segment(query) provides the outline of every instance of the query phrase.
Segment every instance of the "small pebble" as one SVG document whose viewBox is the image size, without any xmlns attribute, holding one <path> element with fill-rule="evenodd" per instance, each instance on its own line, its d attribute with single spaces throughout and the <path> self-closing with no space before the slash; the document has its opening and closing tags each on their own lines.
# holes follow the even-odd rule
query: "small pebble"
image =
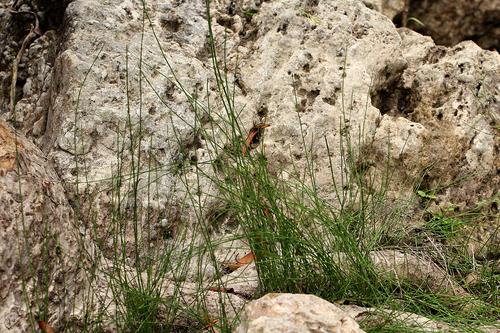
<svg viewBox="0 0 500 333">
<path fill-rule="evenodd" d="M 215 276 L 216 272 L 215 267 L 214 267 L 211 265 L 207 265 L 205 268 L 203 277 L 203 281 L 208 281 L 212 280 Z"/>
</svg>

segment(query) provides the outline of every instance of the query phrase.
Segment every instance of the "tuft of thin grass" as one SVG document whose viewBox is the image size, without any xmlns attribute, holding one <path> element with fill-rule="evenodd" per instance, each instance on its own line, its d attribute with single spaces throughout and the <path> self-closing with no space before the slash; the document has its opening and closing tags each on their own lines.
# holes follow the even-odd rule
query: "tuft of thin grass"
<svg viewBox="0 0 500 333">
<path fill-rule="evenodd" d="M 261 144 L 251 151 L 245 142 L 246 130 L 239 119 L 242 111 L 235 108 L 234 73 L 228 72 L 225 53 L 221 61 L 216 51 L 210 16 L 210 1 L 206 0 L 213 78 L 218 95 L 215 102 L 188 92 L 176 76 L 155 33 L 144 2 L 143 33 L 149 26 L 158 41 L 158 49 L 170 68 L 171 75 L 160 74 L 185 95 L 191 106 L 195 121 L 189 124 L 170 108 L 171 121 L 182 121 L 205 140 L 206 156 L 199 156 L 196 148 L 191 158 L 160 167 L 151 151 L 145 158 L 141 147 L 147 139 L 143 136 L 141 120 L 135 124 L 129 107 L 133 102 L 128 93 L 129 78 L 127 69 L 127 94 L 128 118 L 125 124 L 115 124 L 121 130 L 117 139 L 117 164 L 110 179 L 100 180 L 112 197 L 106 237 L 103 242 L 96 239 L 97 221 L 80 238 L 81 256 L 75 260 L 86 276 L 83 306 L 80 310 L 88 314 L 74 331 L 95 332 L 108 330 L 142 332 L 164 332 L 204 328 L 211 319 L 219 319 L 213 326 L 223 332 L 232 332 L 239 319 L 227 318 L 228 308 L 239 311 L 231 302 L 220 302 L 218 318 L 207 318 L 207 291 L 202 283 L 205 264 L 210 263 L 215 268 L 213 285 L 222 286 L 224 267 L 215 254 L 222 249 L 230 249 L 233 243 L 244 241 L 249 251 L 254 254 L 260 285 L 258 296 L 268 292 L 312 293 L 332 302 L 370 307 L 381 310 L 362 321 L 361 325 L 368 332 L 410 332 L 425 331 L 425 327 L 409 326 L 394 311 L 411 312 L 474 331 L 475 324 L 493 321 L 498 307 L 498 274 L 493 267 L 482 265 L 443 242 L 463 236 L 463 224 L 472 223 L 474 212 L 463 215 L 447 216 L 435 214 L 425 222 L 428 231 L 423 238 L 431 242 L 424 247 L 420 238 L 407 232 L 402 225 L 407 209 L 416 203 L 414 198 L 390 197 L 388 189 L 394 181 L 401 188 L 408 185 L 405 180 L 396 179 L 396 167 L 389 158 L 380 182 L 367 169 L 374 138 L 365 138 L 364 123 L 357 130 L 359 138 L 353 138 L 350 130 L 344 130 L 338 142 L 325 142 L 327 149 L 336 145 L 341 146 L 341 166 L 329 159 L 335 201 L 327 201 L 317 193 L 315 183 L 313 141 L 307 143 L 303 132 L 302 139 L 306 161 L 303 171 L 294 165 L 294 172 L 289 173 L 279 165 L 271 165 L 266 159 L 266 148 Z M 481 271 L 480 282 L 466 286 L 469 292 L 483 302 L 468 313 L 451 308 L 440 295 L 434 295 L 417 285 L 384 275 L 369 257 L 375 250 L 394 249 L 404 252 L 409 248 L 423 257 L 424 252 L 463 285 L 470 274 Z M 182 200 L 169 202 L 165 211 L 157 212 L 153 206 L 140 206 L 139 199 L 144 192 L 150 203 L 162 195 L 157 181 L 166 174 L 176 176 L 175 188 L 185 192 Z M 78 129 L 78 103 L 75 112 L 75 161 L 77 172 L 74 206 L 75 226 L 79 227 L 82 201 L 92 204 L 97 193 L 87 193 L 84 199 L 78 186 L 91 184 L 84 161 L 83 170 L 79 168 L 77 143 Z M 223 215 L 238 222 L 241 232 L 227 237 L 217 238 L 213 230 Z M 139 109 L 140 113 L 143 84 L 153 89 L 141 66 L 156 70 L 142 60 L 142 49 L 139 54 Z M 344 99 L 345 90 L 342 84 L 342 116 L 338 127 L 344 129 L 353 108 Z M 151 221 L 166 221 L 162 234 L 153 242 Z M 189 156 L 188 147 L 182 144 L 181 136 L 172 125 L 173 136 L 181 148 L 181 156 Z M 198 281 L 193 291 L 186 293 L 180 283 L 188 278 Z M 215 210 L 206 204 L 210 200 L 218 200 L 222 206 Z M 196 222 L 183 218 L 188 205 Z M 103 243 L 110 243 L 112 251 L 102 253 Z M 342 168 L 340 180 L 334 177 L 334 168 Z M 179 325 L 198 322 L 193 329 Z M 422 191 L 419 183 L 411 185 L 418 191 Z M 430 199 L 433 193 L 421 192 Z M 294 115 L 300 121 L 300 111 Z M 173 288 L 167 298 L 166 290 Z"/>
</svg>

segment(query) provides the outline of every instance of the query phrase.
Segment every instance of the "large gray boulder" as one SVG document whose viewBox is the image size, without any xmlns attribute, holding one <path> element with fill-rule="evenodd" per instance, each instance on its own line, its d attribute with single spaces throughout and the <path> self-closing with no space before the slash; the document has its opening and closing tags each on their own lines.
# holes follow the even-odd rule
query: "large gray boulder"
<svg viewBox="0 0 500 333">
<path fill-rule="evenodd" d="M 404 29 L 397 30 L 390 20 L 356 1 L 308 3 L 253 2 L 241 1 L 233 5 L 212 3 L 212 21 L 218 55 L 227 54 L 226 67 L 238 70 L 235 85 L 235 110 L 241 110 L 238 120 L 244 131 L 265 119 L 269 123 L 264 140 L 271 172 L 277 175 L 279 165 L 285 178 L 297 171 L 305 172 L 309 155 L 314 158 L 315 185 L 319 196 L 335 204 L 339 199 L 332 192 L 333 180 L 348 176 L 351 171 L 342 160 L 341 136 L 350 134 L 354 163 L 374 174 L 374 189 L 381 185 L 388 155 L 396 166 L 396 176 L 406 184 L 402 189 L 395 183 L 390 185 L 389 194 L 414 199 L 414 190 L 431 190 L 455 182 L 460 186 L 439 190 L 432 210 L 452 203 L 462 213 L 496 192 L 496 137 L 487 134 L 495 130 L 487 110 L 470 87 L 479 87 L 479 94 L 491 90 L 499 55 L 481 49 L 469 42 L 451 49 L 435 46 L 431 40 Z M 170 211 L 173 220 L 196 224 L 199 217 L 212 217 L 185 207 L 186 190 L 195 183 L 208 212 L 221 207 L 217 188 L 206 179 L 199 180 L 194 173 L 178 170 L 196 159 L 209 163 L 214 157 L 213 143 L 223 146 L 229 142 L 209 129 L 203 137 L 194 128 L 210 121 L 200 108 L 220 102 L 215 86 L 207 41 L 208 32 L 204 2 L 146 4 L 155 34 L 148 28 L 141 34 L 142 3 L 76 1 L 70 4 L 66 13 L 65 41 L 56 60 L 49 56 L 50 33 L 35 41 L 36 51 L 29 51 L 26 60 L 31 76 L 26 79 L 23 97 L 18 103 L 20 125 L 53 160 L 63 181 L 69 183 L 79 180 L 78 191 L 82 202 L 77 214 L 87 228 L 96 223 L 97 239 L 105 240 L 112 203 L 118 193 L 113 184 L 126 182 L 134 167 L 141 170 L 155 170 L 154 182 L 149 172 L 137 177 L 137 196 L 123 186 L 120 192 L 126 215 L 137 204 L 145 240 L 159 233 L 160 212 Z M 197 114 L 185 94 L 166 78 L 174 79 L 172 69 L 188 94 L 198 96 Z M 422 175 L 422 169 L 438 161 L 418 189 L 412 186 Z M 372 149 L 361 164 L 358 146 L 373 141 Z M 214 107 L 211 120 L 222 125 L 225 111 Z M 138 83 L 141 42 L 148 47 L 142 49 L 142 70 L 147 80 Z M 426 211 L 416 206 L 411 208 L 416 221 Z M 72 201 L 77 187 L 67 185 L 67 196 Z M 493 212 L 495 207 L 481 207 L 481 213 Z M 495 227 L 489 218 L 485 228 Z M 330 171 L 330 159 L 335 167 Z"/>
<path fill-rule="evenodd" d="M 498 53 L 483 50 L 470 41 L 450 48 L 438 46 L 429 38 L 406 29 L 396 29 L 392 21 L 355 0 L 337 1 L 248 1 L 212 2 L 212 22 L 217 53 L 229 74 L 227 84 L 234 89 L 234 104 L 243 140 L 252 126 L 265 120 L 269 125 L 262 140 L 271 174 L 289 182 L 302 176 L 319 197 L 338 207 L 345 198 L 334 193 L 334 179 L 348 179 L 356 169 L 368 171 L 365 187 L 374 193 L 384 187 L 384 172 L 388 165 L 395 168 L 394 181 L 388 185 L 387 195 L 412 201 L 410 218 L 403 218 L 394 228 L 404 228 L 436 213 L 453 214 L 466 212 L 499 192 L 497 122 L 499 90 L 497 69 L 500 63 Z M 214 148 L 233 145 L 220 133 L 229 117 L 222 107 L 211 65 L 205 1 L 147 1 L 148 18 L 144 21 L 142 1 L 77 0 L 68 5 L 62 29 L 46 33 L 30 45 L 21 61 L 18 84 L 17 125 L 54 164 L 64 187 L 57 185 L 56 201 L 67 213 L 51 231 L 71 232 L 69 202 L 74 206 L 81 229 L 108 258 L 114 251 L 112 217 L 122 222 L 136 221 L 137 240 L 133 228 L 124 229 L 124 249 L 133 267 L 133 251 L 162 247 L 162 218 L 179 228 L 188 227 L 187 238 L 196 238 L 195 226 L 212 224 L 214 234 L 222 237 L 224 229 L 238 230 L 236 222 L 217 229 L 226 208 L 218 189 L 208 177 L 197 177 L 197 169 L 214 176 L 212 165 L 218 157 Z M 486 217 L 470 227 L 473 254 L 485 257 L 497 249 L 498 204 L 491 202 L 477 210 Z M 8 92 L 9 60 L 2 61 L 2 89 Z M 345 165 L 345 141 L 350 138 L 352 164 Z M 14 120 L 2 96 L 2 118 Z M 42 193 L 44 175 L 37 175 L 33 181 Z M 416 191 L 433 194 L 426 198 L 415 196 Z M 386 223 L 389 216 L 380 216 L 378 222 Z M 78 250 L 72 242 L 67 253 Z M 314 185 L 307 172 L 315 173 Z M 206 132 L 201 136 L 199 126 L 205 126 Z M 5 188 L 14 191 L 15 181 Z M 350 198 L 353 209 L 357 199 Z M 8 16 L 4 5 L 2 17 Z"/>
<path fill-rule="evenodd" d="M 1 222 L 0 235 L 0 263 L 0 332 L 27 332 L 37 329 L 36 320 L 49 322 L 55 327 L 66 321 L 69 315 L 75 313 L 75 306 L 81 309 L 81 290 L 85 287 L 83 271 L 77 271 L 85 259 L 85 254 L 80 254 L 73 211 L 65 197 L 64 190 L 50 160 L 32 143 L 20 134 L 16 136 L 12 127 L 0 119 L 0 218 Z"/>
<path fill-rule="evenodd" d="M 464 217 L 465 234 L 472 237 L 464 238 L 462 244 L 474 245 L 468 251 L 482 257 L 488 253 L 497 253 L 498 206 L 495 201 L 487 201 L 497 195 L 500 187 L 498 156 L 499 139 L 498 134 L 498 68 L 500 56 L 497 52 L 483 50 L 471 41 L 465 41 L 451 48 L 436 46 L 431 39 L 407 29 L 400 29 L 403 50 L 408 66 L 399 80 L 385 90 L 372 92 L 374 104 L 383 112 L 381 125 L 375 137 L 376 163 L 380 168 L 385 164 L 389 155 L 384 147 L 390 137 L 391 147 L 390 159 L 397 166 L 398 179 L 408 179 L 412 184 L 420 184 L 412 190 L 428 191 L 437 197 L 429 203 L 423 198 L 420 204 L 433 214 L 449 216 L 472 211 L 482 216 L 469 224 L 468 216 Z M 405 148 L 414 145 L 415 137 L 423 143 L 413 154 Z M 411 193 L 412 188 L 409 184 L 403 192 Z"/>
</svg>

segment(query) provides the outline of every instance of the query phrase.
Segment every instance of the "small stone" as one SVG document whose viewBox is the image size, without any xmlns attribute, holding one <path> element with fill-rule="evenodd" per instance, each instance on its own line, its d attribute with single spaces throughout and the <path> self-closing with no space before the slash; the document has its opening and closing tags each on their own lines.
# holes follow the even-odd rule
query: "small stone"
<svg viewBox="0 0 500 333">
<path fill-rule="evenodd" d="M 215 276 L 216 274 L 216 270 L 214 266 L 210 265 L 206 265 L 204 270 L 203 281 L 208 281 L 212 280 Z"/>
<path fill-rule="evenodd" d="M 29 57 L 31 58 L 42 49 L 42 46 L 40 45 L 35 45 L 31 47 L 30 46 L 28 53 Z"/>
<path fill-rule="evenodd" d="M 239 333 L 262 332 L 270 333 L 273 332 L 327 332 L 350 333 L 360 333 L 365 331 L 360 329 L 358 323 L 344 312 L 334 305 L 314 295 L 292 294 L 268 294 L 261 298 L 247 304 L 244 310 L 242 320 L 235 332 Z"/>
<path fill-rule="evenodd" d="M 33 136 L 38 137 L 43 134 L 46 126 L 46 117 L 44 116 L 34 123 L 33 128 Z"/>
</svg>

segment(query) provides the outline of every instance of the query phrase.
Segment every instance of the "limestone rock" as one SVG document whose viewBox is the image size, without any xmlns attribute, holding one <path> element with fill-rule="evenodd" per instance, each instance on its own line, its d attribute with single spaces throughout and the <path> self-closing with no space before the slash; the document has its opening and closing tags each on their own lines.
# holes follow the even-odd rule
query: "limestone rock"
<svg viewBox="0 0 500 333">
<path fill-rule="evenodd" d="M 442 303 L 449 308 L 464 309 L 471 309 L 483 303 L 478 301 L 474 302 L 473 297 L 462 288 L 447 272 L 434 262 L 411 254 L 388 250 L 382 251 L 372 251 L 369 255 L 372 262 L 380 273 L 382 278 L 388 278 L 388 280 L 397 280 L 403 287 L 406 285 L 412 285 L 417 286 L 423 290 L 427 290 L 438 297 L 442 299 Z"/>
<path fill-rule="evenodd" d="M 500 329 L 494 326 L 489 326 L 478 324 L 472 327 L 468 325 L 451 327 L 449 324 L 418 315 L 412 313 L 394 310 L 369 308 L 362 307 L 354 305 L 341 305 L 338 306 L 357 322 L 363 323 L 365 328 L 372 327 L 378 327 L 383 323 L 396 326 L 403 327 L 407 330 L 413 329 L 420 332 L 462 332 L 477 331 L 479 330 L 483 332 L 494 333 L 500 332 Z"/>
<path fill-rule="evenodd" d="M 400 182 L 389 184 L 391 193 L 401 192 L 404 199 L 416 199 L 413 186 L 426 174 L 418 190 L 436 190 L 436 197 L 429 210 L 438 212 L 449 203 L 457 206 L 455 213 L 466 212 L 500 191 L 498 112 L 500 55 L 483 50 L 471 42 L 464 42 L 451 48 L 436 46 L 432 40 L 407 29 L 396 29 L 390 19 L 355 0 L 335 1 L 241 1 L 212 1 L 212 26 L 218 56 L 226 55 L 224 71 L 237 72 L 237 78 L 228 77 L 227 85 L 234 88 L 234 105 L 244 137 L 253 124 L 266 120 L 270 125 L 262 141 L 271 174 L 291 182 L 296 172 L 302 177 L 306 175 L 309 161 L 314 161 L 315 194 L 335 206 L 345 198 L 335 196 L 333 179 L 348 179 L 352 171 L 345 165 L 342 142 L 351 137 L 353 167 L 366 167 L 374 176 L 373 190 L 384 182 L 379 171 L 390 165 L 395 167 L 395 176 L 407 185 L 401 189 Z M 95 230 L 99 253 L 109 254 L 116 244 L 109 243 L 110 218 L 118 193 L 122 206 L 115 212 L 128 221 L 137 212 L 142 247 L 156 249 L 162 238 L 159 214 L 174 206 L 170 224 L 185 227 L 187 238 L 196 237 L 196 226 L 214 225 L 213 232 L 218 234 L 226 209 L 217 188 L 208 178 L 198 177 L 194 164 L 207 175 L 213 175 L 214 146 L 231 145 L 221 134 L 229 117 L 223 108 L 213 107 L 222 103 L 216 88 L 208 46 L 208 25 L 204 1 L 146 1 L 146 8 L 138 1 L 109 1 L 77 0 L 68 5 L 61 39 L 48 32 L 32 44 L 26 53 L 25 70 L 20 71 L 18 111 L 21 128 L 54 163 L 66 190 L 66 199 L 81 198 L 78 214 L 83 223 L 83 230 Z M 51 226 L 50 231 L 65 236 L 59 240 L 70 254 L 77 249 L 70 235 L 71 210 L 63 198 L 61 185 L 46 188 L 42 180 L 45 174 L 37 174 L 31 181 L 39 187 L 23 196 L 39 210 L 40 194 L 57 187 L 57 193 L 48 197 L 58 204 L 49 223 L 62 222 L 64 226 Z M 473 230 L 477 242 L 473 250 L 484 257 L 497 250 L 498 241 L 493 236 L 497 227 L 498 206 L 493 203 L 479 207 L 478 212 L 491 215 Z M 8 86 L 8 54 L 20 45 L 12 40 L 12 45 L 1 45 L 3 90 Z M 14 171 L 10 169 L 3 177 L 10 180 L 5 189 L 19 207 Z M 201 207 L 184 205 L 188 193 L 205 205 L 206 211 L 195 211 Z M 363 144 L 371 146 L 365 165 L 361 165 L 359 153 Z M 398 1 L 372 1 L 384 12 L 383 4 L 392 4 L 395 13 L 402 5 Z M 6 323 L 12 327 L 23 314 L 5 313 Z M 128 254 L 136 250 L 131 228 L 127 228 Z M 13 161 L 11 148 L 2 161 L 12 169 Z M 39 166 L 45 163 L 40 152 L 30 148 Z M 10 18 L 4 5 L 1 14 L 3 27 Z M 43 229 L 33 224 L 31 216 L 28 221 L 39 238 Z M 417 197 L 416 213 L 427 214 Z M 226 226 L 236 229 L 237 221 L 226 218 Z M 4 294 L 19 300 L 21 293 L 9 293 L 7 288 Z M 12 119 L 12 115 L 3 107 L 2 118 Z M 57 179 L 52 169 L 46 172 L 50 181 Z M 148 11 L 150 21 L 143 22 L 143 9 Z M 200 124 L 209 129 L 204 135 L 199 135 Z M 20 213 L 6 208 L 10 219 Z M 245 294 L 251 294 L 253 286 L 245 286 Z M 489 248 L 480 246 L 487 239 L 491 242 Z M 204 113 L 210 99 L 212 110 Z M 143 34 L 142 27 L 151 25 L 155 30 L 146 29 Z M 37 210 L 32 217 L 45 216 Z M 47 169 L 37 168 L 33 173 Z"/>
<path fill-rule="evenodd" d="M 403 326 L 408 329 L 413 328 L 420 331 L 423 330 L 426 332 L 437 332 L 441 331 L 448 332 L 453 331 L 448 324 L 440 322 L 418 315 L 406 312 L 385 309 L 379 310 L 372 308 L 366 308 L 353 305 L 342 305 L 339 307 L 358 322 L 363 322 L 365 327 L 376 327 L 382 323 L 389 322 L 393 325 L 397 326 L 398 325 Z"/>
<path fill-rule="evenodd" d="M 337 180 L 349 174 L 348 168 L 342 168 L 341 138 L 349 133 L 354 147 L 375 138 L 373 155 L 369 159 L 374 173 L 385 168 L 387 143 L 393 144 L 391 152 L 403 160 L 397 168 L 398 177 L 410 184 L 420 176 L 416 172 L 436 161 L 435 156 L 443 157 L 422 185 L 430 189 L 440 184 L 448 184 L 476 172 L 469 182 L 460 182 L 460 189 L 444 189 L 438 196 L 435 208 L 448 202 L 459 205 L 462 212 L 495 193 L 498 181 L 495 167 L 497 139 L 485 133 L 495 133 L 494 124 L 469 88 L 476 85 L 479 96 L 493 90 L 498 56 L 466 43 L 451 49 L 436 46 L 431 39 L 404 29 L 397 31 L 389 19 L 353 0 L 338 3 L 290 1 L 288 6 L 278 2 L 237 1 L 237 6 L 256 14 L 249 16 L 232 10 L 227 3 L 213 3 L 212 22 L 219 54 L 227 53 L 227 67 L 238 65 L 238 82 L 235 93 L 235 108 L 242 110 L 239 120 L 245 130 L 265 118 L 271 124 L 264 139 L 271 172 L 277 175 L 279 165 L 285 178 L 297 170 L 306 170 L 306 153 L 315 159 L 317 195 L 331 202 L 339 201 L 332 193 L 332 173 Z M 159 168 L 154 181 L 155 191 L 148 191 L 150 173 L 140 174 L 137 197 L 123 189 L 126 212 L 137 205 L 143 209 L 141 220 L 145 236 L 149 233 L 148 223 L 157 223 L 158 212 L 183 201 L 186 188 L 174 175 L 177 166 L 186 166 L 186 182 L 201 187 L 196 190 L 206 195 L 207 211 L 217 206 L 217 190 L 207 178 L 198 181 L 189 164 L 196 155 L 210 173 L 211 143 L 193 131 L 196 116 L 187 98 L 171 80 L 173 75 L 157 45 L 157 38 L 186 92 L 196 91 L 200 105 L 220 98 L 208 86 L 214 82 L 207 50 L 207 26 L 204 1 L 152 3 L 147 6 L 157 37 L 149 30 L 144 34 L 146 72 L 150 86 L 140 89 L 137 81 L 129 80 L 129 94 L 125 94 L 126 76 L 138 78 L 139 67 L 132 61 L 140 49 L 142 3 L 75 1 L 68 5 L 64 44 L 52 51 L 48 45 L 60 41 L 50 32 L 36 40 L 27 52 L 28 69 L 21 73 L 26 79 L 18 108 L 22 128 L 52 159 L 63 181 L 71 184 L 84 169 L 86 180 L 77 187 L 82 200 L 79 214 L 87 228 L 96 222 L 97 238 L 104 239 L 111 205 L 117 194 L 110 179 L 117 179 L 118 170 L 130 175 L 132 162 L 142 170 Z M 135 131 L 126 133 L 126 122 L 137 124 L 141 119 L 142 135 L 134 148 L 142 158 L 130 156 Z M 193 209 L 176 207 L 191 224 L 197 223 Z M 399 2 L 381 1 L 378 8 L 401 7 Z M 76 188 L 66 184 L 67 196 L 72 201 Z M 297 8 L 311 13 L 317 20 L 297 14 Z M 491 233 L 493 221 L 486 221 L 484 232 Z M 413 189 L 410 185 L 402 190 L 405 196 L 411 196 Z M 214 134 L 217 144 L 227 144 Z M 85 75 L 96 59 L 95 63 L 86 80 Z M 77 100 L 84 78 L 78 109 Z M 495 207 L 483 207 L 485 214 Z M 330 161 L 337 167 L 331 172 Z M 202 123 L 210 119 L 201 115 Z M 481 185 L 487 178 L 489 186 Z"/>
<path fill-rule="evenodd" d="M 202 284 L 171 278 L 159 277 L 158 284 L 153 287 L 161 294 L 163 302 L 159 305 L 160 311 L 155 319 L 160 323 L 174 324 L 178 326 L 199 327 L 199 319 L 194 316 L 196 307 L 200 306 L 209 318 L 220 318 L 222 307 L 224 311 L 224 318 L 230 325 L 236 320 L 247 301 L 247 296 L 245 286 L 250 281 L 256 281 L 256 276 L 249 278 L 252 273 L 256 273 L 255 266 L 248 269 L 242 268 L 226 276 L 221 287 L 220 280 Z M 114 311 L 123 313 L 127 311 L 122 305 L 127 296 L 127 292 L 135 293 L 140 290 L 139 283 L 146 284 L 152 277 L 145 272 L 139 275 L 135 269 L 130 267 L 117 268 L 126 276 L 128 286 L 124 287 L 109 288 L 109 274 L 117 269 L 116 264 L 102 257 L 99 265 L 102 269 L 96 273 L 96 278 L 92 281 L 91 291 L 94 295 L 108 311 L 99 314 L 98 308 L 94 306 L 95 315 L 100 315 L 106 327 L 105 332 L 113 333 L 117 331 L 117 322 Z M 232 288 L 231 292 L 225 292 L 224 288 Z M 79 317 L 80 322 L 84 319 Z"/>
<path fill-rule="evenodd" d="M 409 66 L 398 81 L 382 91 L 376 90 L 372 91 L 373 102 L 382 112 L 381 126 L 377 129 L 374 143 L 377 168 L 387 164 L 387 138 L 391 143 L 392 163 L 397 166 L 397 178 L 413 182 L 425 175 L 418 189 L 427 191 L 443 187 L 435 193 L 436 199 L 429 207 L 430 211 L 451 215 L 472 210 L 486 214 L 498 215 L 495 205 L 480 205 L 483 200 L 493 197 L 499 191 L 500 185 L 497 148 L 500 143 L 497 126 L 498 108 L 498 74 L 496 70 L 500 61 L 500 56 L 497 52 L 484 51 L 470 41 L 463 42 L 452 48 L 436 47 L 429 38 L 407 29 L 398 29 L 402 39 L 402 49 Z M 490 251 L 495 251 L 497 239 L 494 235 L 498 221 L 495 217 L 485 217 L 473 232 L 474 249 L 470 251 L 483 256 Z M 396 125 L 400 117 L 409 121 L 407 127 L 414 130 L 403 133 L 403 127 Z M 491 237 L 489 245 L 485 247 L 480 245 L 487 237 Z M 410 197 L 412 189 L 408 187 L 402 190 Z M 448 204 L 454 205 L 454 212 L 446 211 Z M 388 123 L 392 123 L 391 133 L 387 133 Z M 400 147 L 402 155 L 396 153 Z M 403 139 L 406 143 L 403 150 Z"/>
<path fill-rule="evenodd" d="M 257 300 L 253 301 L 246 305 L 240 326 L 239 325 L 235 332 L 239 333 L 262 332 L 260 333 L 273 332 L 330 332 L 347 333 L 364 332 L 355 321 L 344 312 L 332 304 L 314 295 L 292 294 L 269 294 Z"/>
<path fill-rule="evenodd" d="M 227 288 L 232 288 L 235 294 L 240 295 L 247 299 L 253 298 L 258 290 L 259 282 L 258 275 L 255 263 L 251 263 L 234 271 L 230 274 L 226 275 L 221 278 L 222 285 Z"/>
<path fill-rule="evenodd" d="M 75 234 L 73 210 L 66 199 L 62 185 L 50 162 L 38 148 L 23 136 L 18 133 L 17 141 L 12 127 L 0 119 L 0 263 L 0 331 L 23 332 L 33 331 L 38 328 L 30 327 L 30 321 L 37 320 L 45 321 L 55 328 L 67 319 L 69 314 L 73 313 L 75 305 L 80 306 L 78 293 L 84 280 L 82 275 L 77 273 L 79 253 L 79 244 Z M 39 312 L 41 304 L 47 310 L 46 314 Z M 16 159 L 16 147 L 18 155 L 19 165 Z"/>
<path fill-rule="evenodd" d="M 381 112 L 370 104 L 370 85 L 381 90 L 392 82 L 398 80 L 407 64 L 400 47 L 401 41 L 393 25 L 386 17 L 370 10 L 359 2 L 322 2 L 316 6 L 304 7 L 297 1 L 289 4 L 312 11 L 323 23 L 316 22 L 297 15 L 293 9 L 278 2 L 265 3 L 266 10 L 251 19 L 258 33 L 254 41 L 246 46 L 254 50 L 240 65 L 241 78 L 247 86 L 248 96 L 239 96 L 238 103 L 246 106 L 248 120 L 243 119 L 249 126 L 252 121 L 257 122 L 267 116 L 266 121 L 271 124 L 265 134 L 266 156 L 270 165 L 281 166 L 270 171 L 287 178 L 296 171 L 305 172 L 308 154 L 315 160 L 315 173 L 318 195 L 331 202 L 338 200 L 332 192 L 333 185 L 332 174 L 337 180 L 347 175 L 342 175 L 341 138 L 349 135 L 353 140 L 352 145 L 356 146 L 372 137 L 376 130 Z M 336 167 L 330 171 L 330 160 Z M 342 170 L 349 175 L 348 167 Z"/>
<path fill-rule="evenodd" d="M 188 163 L 195 148 L 195 133 L 193 129 L 195 114 L 183 93 L 176 88 L 176 84 L 167 80 L 173 78 L 152 31 L 145 32 L 143 43 L 148 46 L 143 52 L 143 63 L 139 69 L 138 59 L 141 53 L 142 2 L 128 1 L 73 1 L 67 8 L 66 15 L 68 22 L 65 31 L 65 43 L 51 67 L 50 104 L 44 123 L 36 123 L 33 132 L 39 146 L 55 163 L 62 179 L 66 184 L 68 199 L 79 194 L 81 201 L 79 216 L 86 228 L 95 228 L 97 239 L 105 240 L 112 203 L 119 195 L 123 198 L 121 210 L 128 221 L 132 220 L 130 212 L 138 205 L 141 239 L 153 239 L 156 231 L 148 226 L 158 224 L 158 212 L 168 210 L 184 201 L 186 190 L 182 183 L 173 177 L 178 167 Z M 190 93 L 207 96 L 207 79 L 212 71 L 205 66 L 203 55 L 207 28 L 204 16 L 204 3 L 200 1 L 182 5 L 174 1 L 163 4 L 148 1 L 147 9 L 162 47 L 179 80 Z M 135 181 L 139 190 L 135 196 L 129 175 L 133 173 L 132 166 L 141 171 L 157 168 L 154 184 L 150 182 L 151 173 L 142 173 Z M 133 250 L 133 228 L 128 228 L 126 239 L 130 241 L 126 251 L 129 256 Z M 140 69 L 147 76 L 150 83 L 137 81 Z M 76 187 L 68 184 L 82 178 L 83 171 L 87 178 Z M 142 250 L 146 251 L 149 242 L 145 241 Z M 107 243 L 103 242 L 104 250 L 110 250 Z M 125 130 L 131 122 L 133 131 Z M 121 189 L 117 189 L 116 184 L 122 182 Z M 130 155 L 133 148 L 136 156 Z M 190 212 L 184 215 L 188 220 Z M 141 122 L 141 130 L 136 126 Z"/>
</svg>

